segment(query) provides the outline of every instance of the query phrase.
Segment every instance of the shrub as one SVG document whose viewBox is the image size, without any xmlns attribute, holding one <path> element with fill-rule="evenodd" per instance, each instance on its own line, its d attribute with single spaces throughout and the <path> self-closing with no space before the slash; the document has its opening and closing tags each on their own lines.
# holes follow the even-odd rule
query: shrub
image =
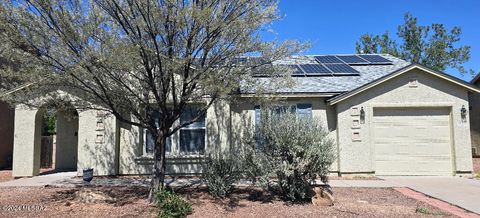
<svg viewBox="0 0 480 218">
<path fill-rule="evenodd" d="M 155 194 L 156 202 L 157 207 L 159 211 L 158 213 L 158 217 L 166 218 L 179 217 L 185 217 L 193 212 L 190 203 L 185 200 L 178 195 L 173 192 L 173 190 L 166 189 L 164 188 L 159 191 Z"/>
<path fill-rule="evenodd" d="M 427 208 L 419 206 L 417 206 L 415 211 L 416 213 L 429 214 L 429 212 Z"/>
<path fill-rule="evenodd" d="M 232 155 L 212 154 L 206 158 L 206 162 L 204 166 L 203 179 L 208 188 L 210 194 L 215 197 L 223 198 L 230 194 L 233 189 L 233 184 L 240 179 L 241 175 L 240 168 L 241 170 L 241 164 L 239 160 L 232 157 Z"/>
<path fill-rule="evenodd" d="M 275 190 L 279 191 L 281 195 L 290 200 L 300 200 L 305 198 L 312 182 L 319 177 L 324 183 L 328 183 L 328 177 L 329 169 L 335 159 L 335 146 L 332 140 L 327 136 L 328 132 L 324 130 L 318 121 L 303 117 L 298 117 L 293 111 L 284 111 L 279 113 L 274 110 L 266 110 L 262 112 L 259 131 L 256 135 L 256 143 L 250 144 L 250 148 L 256 149 L 246 149 L 245 155 L 248 174 L 252 177 L 259 177 L 261 185 L 268 190 Z"/>
</svg>

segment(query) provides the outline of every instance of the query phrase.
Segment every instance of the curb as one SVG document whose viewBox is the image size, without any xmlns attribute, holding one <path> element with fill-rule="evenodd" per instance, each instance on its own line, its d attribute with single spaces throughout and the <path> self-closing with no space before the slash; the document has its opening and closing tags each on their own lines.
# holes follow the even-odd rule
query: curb
<svg viewBox="0 0 480 218">
<path fill-rule="evenodd" d="M 480 218 L 480 215 L 474 213 L 466 210 L 457 206 L 451 204 L 431 197 L 419 192 L 413 190 L 409 188 L 402 187 L 398 188 L 399 187 L 393 189 L 401 193 L 406 196 L 414 199 L 428 204 L 434 207 L 436 207 L 444 211 L 463 218 Z"/>
</svg>

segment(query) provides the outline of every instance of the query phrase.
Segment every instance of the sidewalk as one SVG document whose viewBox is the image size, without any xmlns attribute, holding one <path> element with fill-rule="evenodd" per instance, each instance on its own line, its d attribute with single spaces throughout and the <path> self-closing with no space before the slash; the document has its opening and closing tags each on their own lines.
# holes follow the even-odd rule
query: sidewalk
<svg viewBox="0 0 480 218">
<path fill-rule="evenodd" d="M 56 173 L 45 175 L 36 176 L 28 178 L 22 178 L 9 181 L 0 183 L 0 187 L 31 187 L 40 186 L 51 185 L 55 183 L 66 179 L 71 178 L 76 176 L 77 172 L 58 172 L 60 173 Z"/>
<path fill-rule="evenodd" d="M 401 187 L 405 187 L 404 185 L 398 184 L 385 180 L 330 180 L 329 183 L 331 187 L 341 187 L 362 188 L 384 188 Z"/>
<path fill-rule="evenodd" d="M 47 185 L 57 187 L 75 187 L 87 185 L 92 186 L 150 186 L 150 177 L 96 177 L 88 184 L 84 183 L 81 177 L 76 177 L 76 172 L 63 172 L 61 173 L 57 173 L 13 180 L 11 181 L 0 183 L 0 187 L 11 187 L 34 186 L 43 186 Z M 368 188 L 380 188 L 399 187 L 403 187 L 405 186 L 385 180 L 330 180 L 329 183 L 332 187 L 345 187 Z M 177 179 L 167 178 L 165 183 L 170 186 L 200 185 L 200 186 L 204 185 L 200 178 L 183 178 Z M 241 181 L 236 185 L 241 186 L 248 186 L 252 184 L 247 181 Z M 319 180 L 318 183 L 322 183 Z"/>
<path fill-rule="evenodd" d="M 480 214 L 480 180 L 455 177 L 425 176 L 399 176 L 393 177 L 380 177 L 395 185 L 395 187 L 399 187 L 403 186 L 437 199 L 447 202 L 473 212 Z"/>
</svg>

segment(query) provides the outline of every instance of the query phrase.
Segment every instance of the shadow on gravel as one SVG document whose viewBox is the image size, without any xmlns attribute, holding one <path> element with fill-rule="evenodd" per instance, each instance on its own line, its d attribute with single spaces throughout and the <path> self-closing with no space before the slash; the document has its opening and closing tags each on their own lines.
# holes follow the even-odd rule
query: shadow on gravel
<svg viewBox="0 0 480 218">
<path fill-rule="evenodd" d="M 83 199 L 84 193 L 92 193 L 88 196 L 91 198 L 99 198 L 98 201 L 105 201 L 101 203 L 113 204 L 115 206 L 121 206 L 135 202 L 141 200 L 147 199 L 149 191 L 147 187 L 88 187 L 74 188 L 66 190 L 61 190 L 56 193 L 52 195 L 51 200 L 57 202 L 66 204 L 70 204 L 78 202 L 82 202 L 86 199 Z M 92 199 L 90 200 L 94 201 L 97 199 Z"/>
</svg>

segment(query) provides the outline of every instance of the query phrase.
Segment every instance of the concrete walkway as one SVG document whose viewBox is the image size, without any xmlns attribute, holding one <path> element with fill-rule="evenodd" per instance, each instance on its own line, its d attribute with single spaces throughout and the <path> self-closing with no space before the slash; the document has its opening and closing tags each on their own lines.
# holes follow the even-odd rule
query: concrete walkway
<svg viewBox="0 0 480 218">
<path fill-rule="evenodd" d="M 43 175 L 27 178 L 22 178 L 9 181 L 0 183 L 0 187 L 32 187 L 50 185 L 73 177 L 76 176 L 77 172 L 58 172 L 60 173 L 55 173 L 51 174 Z"/>
<path fill-rule="evenodd" d="M 386 180 L 330 180 L 328 184 L 332 187 L 342 187 L 363 188 L 381 188 L 400 187 L 405 187 L 403 186 L 397 186 L 399 185 Z"/>
<path fill-rule="evenodd" d="M 411 189 L 441 200 L 458 206 L 467 210 L 480 214 L 480 180 L 470 179 L 455 177 L 432 177 L 414 176 L 406 177 L 401 176 L 397 177 L 380 177 L 387 182 L 394 185 L 396 187 L 407 187 Z"/>
</svg>

